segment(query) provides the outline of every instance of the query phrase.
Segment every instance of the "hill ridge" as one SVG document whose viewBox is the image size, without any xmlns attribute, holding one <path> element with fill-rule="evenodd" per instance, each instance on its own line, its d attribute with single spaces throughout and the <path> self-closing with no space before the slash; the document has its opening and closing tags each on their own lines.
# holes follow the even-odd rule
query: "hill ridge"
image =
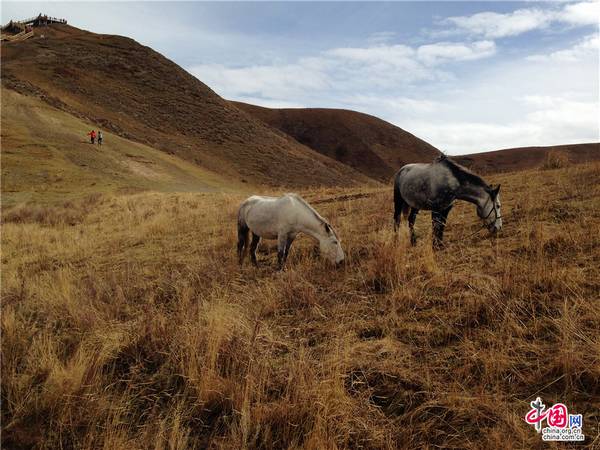
<svg viewBox="0 0 600 450">
<path fill-rule="evenodd" d="M 440 154 L 438 149 L 399 127 L 369 114 L 346 109 L 326 108 L 270 108 L 234 101 L 230 103 L 303 144 L 324 155 L 337 160 L 372 178 L 386 182 L 402 165 L 413 162 L 428 162 Z"/>
<path fill-rule="evenodd" d="M 600 143 L 596 142 L 591 143 L 571 144 L 567 144 L 548 146 L 531 146 L 508 148 L 477 153 L 471 154 L 452 156 L 456 161 L 475 170 L 488 173 L 508 172 L 526 170 L 542 166 L 547 158 L 553 153 L 557 153 L 562 155 L 567 159 L 569 163 L 585 163 L 600 160 Z"/>
</svg>

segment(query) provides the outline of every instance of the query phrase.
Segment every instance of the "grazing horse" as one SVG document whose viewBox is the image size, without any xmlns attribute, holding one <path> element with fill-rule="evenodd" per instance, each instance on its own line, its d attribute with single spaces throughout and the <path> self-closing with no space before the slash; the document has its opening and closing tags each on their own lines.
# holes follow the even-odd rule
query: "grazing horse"
<svg viewBox="0 0 600 450">
<path fill-rule="evenodd" d="M 395 176 L 394 183 L 394 227 L 396 231 L 400 223 L 401 214 L 408 217 L 412 246 L 416 243 L 414 228 L 417 213 L 422 209 L 432 211 L 433 237 L 433 248 L 441 248 L 443 239 L 443 234 L 448 214 L 453 206 L 455 200 L 464 200 L 476 205 L 478 217 L 483 221 L 491 233 L 496 233 L 502 228 L 501 207 L 499 195 L 500 185 L 493 187 L 489 186 L 483 179 L 444 155 L 442 155 L 430 164 L 409 164 L 402 167 Z"/>
<path fill-rule="evenodd" d="M 252 263 L 257 267 L 256 250 L 261 238 L 278 240 L 278 266 L 281 271 L 287 258 L 291 244 L 299 233 L 305 233 L 312 237 L 319 242 L 321 254 L 337 265 L 343 262 L 345 256 L 336 233 L 326 220 L 315 211 L 306 201 L 296 194 L 286 194 L 277 198 L 273 197 L 251 196 L 241 204 L 238 213 L 238 243 L 237 247 L 240 267 L 242 263 L 249 245 L 249 232 L 252 231 L 252 240 L 250 244 L 250 255 Z"/>
</svg>

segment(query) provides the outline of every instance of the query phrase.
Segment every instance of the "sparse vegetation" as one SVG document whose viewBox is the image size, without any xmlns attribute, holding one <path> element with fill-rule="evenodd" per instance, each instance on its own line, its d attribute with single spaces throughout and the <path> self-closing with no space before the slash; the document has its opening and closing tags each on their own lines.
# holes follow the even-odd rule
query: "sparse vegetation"
<svg viewBox="0 0 600 450">
<path fill-rule="evenodd" d="M 569 163 L 569 158 L 567 154 L 563 152 L 559 151 L 551 151 L 547 153 L 542 166 L 542 169 L 547 170 L 564 168 L 568 166 L 570 162 Z"/>
<path fill-rule="evenodd" d="M 548 445 L 521 419 L 537 394 L 550 403 L 561 401 L 584 416 L 584 431 L 590 448 L 599 444 L 598 413 L 600 409 L 600 250 L 600 164 L 588 164 L 559 169 L 551 178 L 539 171 L 493 177 L 492 182 L 502 182 L 505 226 L 499 238 L 468 237 L 477 227 L 472 207 L 463 203 L 451 213 L 447 231 L 448 249 L 432 253 L 428 220 L 418 220 L 419 246 L 409 247 L 406 229 L 395 237 L 391 224 L 391 189 L 374 189 L 320 190 L 302 193 L 332 222 L 342 239 L 349 260 L 344 270 L 335 270 L 313 255 L 313 243 L 305 238 L 294 245 L 286 272 L 274 272 L 276 253 L 267 245 L 260 248 L 261 268 L 237 267 L 235 253 L 235 210 L 243 194 L 105 194 L 89 208 L 84 201 L 39 214 L 21 206 L 3 211 L 2 244 L 2 441 L 4 448 L 315 448 L 544 448 Z"/>
<path fill-rule="evenodd" d="M 26 204 L 22 204 L 8 210 L 1 218 L 3 223 L 9 222 L 16 223 L 35 223 L 48 226 L 69 225 L 73 226 L 82 222 L 86 215 L 90 213 L 92 209 L 96 207 L 103 197 L 100 193 L 94 193 L 87 196 L 78 202 L 68 201 L 55 205 L 42 205 L 31 202 Z"/>
</svg>

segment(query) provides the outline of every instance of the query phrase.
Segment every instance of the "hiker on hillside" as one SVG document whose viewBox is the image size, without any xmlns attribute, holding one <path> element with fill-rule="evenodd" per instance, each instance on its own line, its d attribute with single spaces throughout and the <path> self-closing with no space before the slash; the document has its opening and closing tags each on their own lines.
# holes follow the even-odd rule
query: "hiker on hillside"
<svg viewBox="0 0 600 450">
<path fill-rule="evenodd" d="M 98 133 L 97 138 L 99 147 L 100 145 L 101 147 L 103 140 L 103 135 L 101 130 L 99 130 Z"/>
<path fill-rule="evenodd" d="M 91 130 L 88 134 L 90 136 L 91 144 L 94 144 L 95 142 L 96 134 L 95 130 Z"/>
</svg>

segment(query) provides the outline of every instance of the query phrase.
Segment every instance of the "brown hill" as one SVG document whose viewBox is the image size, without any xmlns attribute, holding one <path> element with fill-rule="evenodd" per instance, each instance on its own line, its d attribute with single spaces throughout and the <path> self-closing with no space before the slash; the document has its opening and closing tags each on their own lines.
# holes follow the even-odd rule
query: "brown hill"
<svg viewBox="0 0 600 450">
<path fill-rule="evenodd" d="M 37 36 L 26 41 L 2 44 L 2 85 L 23 94 L 36 96 L 54 106 L 122 137 L 142 143 L 193 162 L 204 168 L 234 180 L 245 180 L 255 183 L 290 186 L 327 185 L 345 185 L 368 182 L 366 177 L 339 162 L 326 157 L 273 130 L 262 122 L 247 115 L 220 97 L 204 84 L 171 61 L 151 49 L 125 37 L 95 34 L 66 25 L 55 25 L 35 30 Z M 82 137 L 89 130 L 81 129 Z"/>
<path fill-rule="evenodd" d="M 544 147 L 526 147 L 506 149 L 480 153 L 456 156 L 452 157 L 457 161 L 480 172 L 494 173 L 495 172 L 509 172 L 529 169 L 542 166 L 549 156 L 551 154 L 563 155 L 570 163 L 580 163 L 600 160 L 600 143 L 588 143 L 582 144 L 561 145 Z"/>
<path fill-rule="evenodd" d="M 435 147 L 396 126 L 370 115 L 348 110 L 313 108 L 281 109 L 271 109 L 232 101 L 236 106 L 316 151 L 344 163 L 370 177 L 381 180 L 388 180 L 402 165 L 412 162 L 430 162 L 439 152 Z"/>
</svg>

